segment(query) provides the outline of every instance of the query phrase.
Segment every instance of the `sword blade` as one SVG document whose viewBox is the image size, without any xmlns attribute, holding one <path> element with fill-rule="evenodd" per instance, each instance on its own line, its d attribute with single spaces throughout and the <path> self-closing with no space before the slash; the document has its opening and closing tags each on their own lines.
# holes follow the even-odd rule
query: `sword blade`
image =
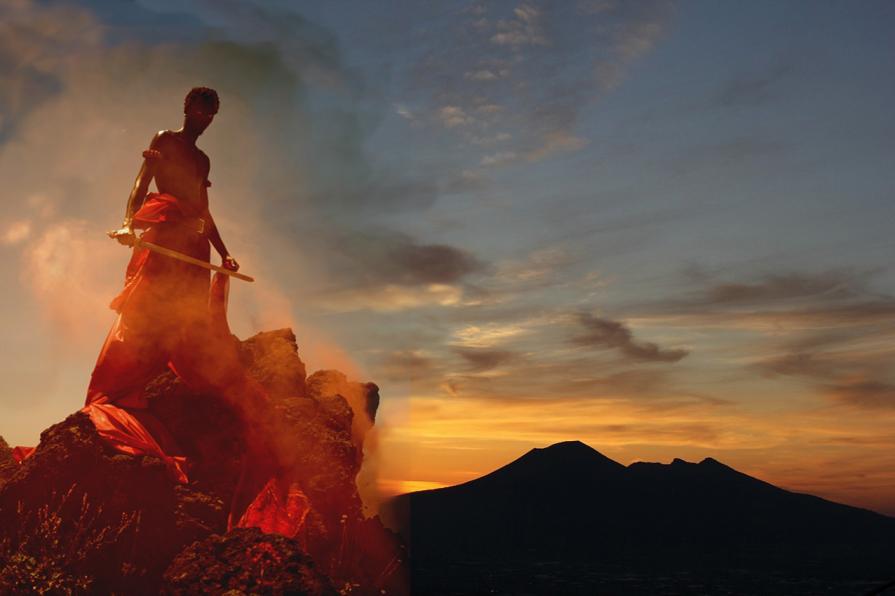
<svg viewBox="0 0 895 596">
<path fill-rule="evenodd" d="M 255 282 L 254 278 L 210 263 L 173 250 L 165 247 L 136 238 L 134 245 L 136 247 L 143 247 L 163 255 L 188 263 L 213 271 L 222 273 L 247 282 Z"/>
</svg>

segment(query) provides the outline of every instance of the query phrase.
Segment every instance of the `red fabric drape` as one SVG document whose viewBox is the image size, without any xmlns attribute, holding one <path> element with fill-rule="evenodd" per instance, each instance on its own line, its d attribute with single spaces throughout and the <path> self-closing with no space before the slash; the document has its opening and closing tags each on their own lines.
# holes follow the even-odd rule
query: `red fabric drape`
<svg viewBox="0 0 895 596">
<path fill-rule="evenodd" d="M 187 482 L 186 462 L 173 438 L 147 410 L 148 404 L 143 393 L 146 384 L 170 367 L 188 384 L 200 390 L 213 389 L 222 382 L 221 375 L 213 369 L 222 366 L 221 359 L 232 365 L 235 347 L 226 320 L 227 275 L 216 274 L 211 284 L 207 270 L 140 248 L 135 248 L 127 268 L 125 287 L 110 305 L 119 314 L 104 342 L 91 377 L 84 409 L 105 441 L 119 451 L 136 455 L 153 455 L 164 460 L 176 481 Z M 142 239 L 206 261 L 211 257 L 209 243 L 195 216 L 173 195 L 151 193 L 134 217 L 134 227 L 145 229 Z"/>
<path fill-rule="evenodd" d="M 306 547 L 306 536 L 300 532 L 306 529 L 306 520 L 311 508 L 310 501 L 297 483 L 290 483 L 287 488 L 283 482 L 275 478 L 271 478 L 248 507 L 237 523 L 236 527 L 257 527 L 268 533 L 277 533 L 287 537 L 298 538 L 302 546 Z"/>
<path fill-rule="evenodd" d="M 36 448 L 34 447 L 18 446 L 12 449 L 12 453 L 13 459 L 20 463 L 28 457 L 33 454 Z"/>
</svg>

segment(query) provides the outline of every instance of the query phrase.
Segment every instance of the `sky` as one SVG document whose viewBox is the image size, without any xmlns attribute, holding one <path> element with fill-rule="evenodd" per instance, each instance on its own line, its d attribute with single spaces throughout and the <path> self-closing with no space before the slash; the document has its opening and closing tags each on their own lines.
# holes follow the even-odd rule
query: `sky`
<svg viewBox="0 0 895 596">
<path fill-rule="evenodd" d="M 241 338 L 266 329 L 292 326 L 309 371 L 333 367 L 380 386 L 382 401 L 367 477 L 375 478 L 382 496 L 461 483 L 492 471 L 530 449 L 578 439 L 621 463 L 712 458 L 781 487 L 895 515 L 895 167 L 895 4 L 885 1 L 827 2 L 611 0 L 513 1 L 84 0 L 79 2 L 0 0 L 0 259 L 3 353 L 0 363 L 0 434 L 12 444 L 35 444 L 43 429 L 81 407 L 90 371 L 114 315 L 106 305 L 120 288 L 129 253 L 103 235 L 120 224 L 142 153 L 157 130 L 179 128 L 185 91 L 200 84 L 218 89 L 222 108 L 198 144 L 211 157 L 211 209 L 230 251 L 257 283 L 233 285 L 230 324 Z"/>
</svg>

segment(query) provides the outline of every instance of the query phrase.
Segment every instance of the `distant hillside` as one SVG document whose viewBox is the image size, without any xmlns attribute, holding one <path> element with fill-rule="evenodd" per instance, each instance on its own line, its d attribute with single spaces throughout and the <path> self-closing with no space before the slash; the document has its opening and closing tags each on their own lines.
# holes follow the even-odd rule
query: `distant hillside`
<svg viewBox="0 0 895 596">
<path fill-rule="evenodd" d="M 409 544 L 415 572 L 452 568 L 454 564 L 514 565 L 548 561 L 579 562 L 611 572 L 618 571 L 707 573 L 719 569 L 742 569 L 810 577 L 856 577 L 876 580 L 895 577 L 895 518 L 785 490 L 741 473 L 709 457 L 696 465 L 676 458 L 671 464 L 637 463 L 625 467 L 577 440 L 533 450 L 498 470 L 462 485 L 401 495 L 388 503 L 385 514 L 396 521 Z"/>
</svg>

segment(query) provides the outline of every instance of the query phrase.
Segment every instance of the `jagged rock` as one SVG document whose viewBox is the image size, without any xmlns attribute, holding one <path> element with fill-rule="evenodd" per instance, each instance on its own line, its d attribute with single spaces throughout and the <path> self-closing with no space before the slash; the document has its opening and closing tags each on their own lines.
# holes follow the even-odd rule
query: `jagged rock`
<svg viewBox="0 0 895 596">
<path fill-rule="evenodd" d="M 246 367 L 270 395 L 263 431 L 246 424 L 237 405 L 214 396 L 194 393 L 170 372 L 159 376 L 146 387 L 150 414 L 160 422 L 189 462 L 187 485 L 173 483 L 163 462 L 155 458 L 130 456 L 112 451 L 99 436 L 86 414 L 76 413 L 42 433 L 39 448 L 21 465 L 14 462 L 7 482 L 0 481 L 0 593 L 17 592 L 33 585 L 54 586 L 64 592 L 159 593 L 163 572 L 186 546 L 226 532 L 228 514 L 246 457 L 249 434 L 263 433 L 278 461 L 279 486 L 295 486 L 307 500 L 307 511 L 294 538 L 335 586 L 351 586 L 352 593 L 407 593 L 406 552 L 397 535 L 384 527 L 378 517 L 365 519 L 355 480 L 363 460 L 363 436 L 372 424 L 379 389 L 372 383 L 352 383 L 337 371 L 320 371 L 307 379 L 290 329 L 259 334 L 240 345 Z M 7 445 L 0 444 L 0 476 L 11 456 Z"/>
<path fill-rule="evenodd" d="M 378 409 L 380 401 L 379 388 L 375 383 L 369 382 L 364 383 L 364 387 L 366 395 L 366 413 L 372 424 L 375 423 L 375 419 Z"/>
<path fill-rule="evenodd" d="M 308 394 L 332 408 L 334 415 L 338 415 L 340 404 L 338 400 L 332 401 L 337 397 L 342 397 L 347 403 L 353 413 L 353 420 L 351 426 L 352 436 L 358 447 L 362 446 L 365 435 L 373 425 L 380 398 L 378 386 L 373 383 L 350 382 L 345 375 L 339 371 L 333 370 L 320 370 L 311 375 L 307 380 L 307 386 Z"/>
<path fill-rule="evenodd" d="M 0 487 L 9 478 L 11 477 L 18 468 L 18 464 L 14 459 L 12 453 L 12 449 L 4 439 L 0 436 Z"/>
<path fill-rule="evenodd" d="M 215 495 L 222 500 L 228 499 L 237 484 L 244 452 L 246 431 L 245 424 L 236 411 L 212 395 L 193 394 L 174 374 L 169 372 L 156 378 L 150 385 L 147 391 L 151 411 L 174 438 L 183 453 L 188 459 L 191 484 L 201 488 L 203 492 Z M 226 521 L 226 511 L 222 517 Z"/>
<path fill-rule="evenodd" d="M 282 329 L 268 332 L 262 332 L 241 343 L 241 357 L 251 374 L 274 395 L 289 396 L 302 396 L 306 394 L 305 382 L 306 376 L 305 365 L 296 355 L 298 349 L 296 338 L 291 329 Z"/>
<path fill-rule="evenodd" d="M 338 593 L 307 554 L 303 552 L 297 541 L 277 535 L 265 534 L 254 528 L 234 530 L 225 536 L 213 535 L 188 547 L 176 557 L 164 575 L 164 582 L 161 593 L 166 595 L 217 594 L 231 593 L 248 594 L 290 594 L 314 596 L 333 596 Z"/>
<path fill-rule="evenodd" d="M 16 592 L 25 588 L 17 582 L 36 577 L 69 576 L 88 586 L 90 590 L 150 592 L 158 585 L 158 578 L 169 560 L 181 549 L 205 533 L 196 529 L 212 525 L 213 509 L 199 507 L 181 508 L 179 501 L 192 498 L 189 486 L 176 491 L 164 464 L 156 458 L 128 456 L 111 451 L 100 438 L 88 417 L 79 411 L 43 432 L 38 448 L 0 489 L 0 561 L 9 561 L 0 571 L 0 592 Z"/>
</svg>

